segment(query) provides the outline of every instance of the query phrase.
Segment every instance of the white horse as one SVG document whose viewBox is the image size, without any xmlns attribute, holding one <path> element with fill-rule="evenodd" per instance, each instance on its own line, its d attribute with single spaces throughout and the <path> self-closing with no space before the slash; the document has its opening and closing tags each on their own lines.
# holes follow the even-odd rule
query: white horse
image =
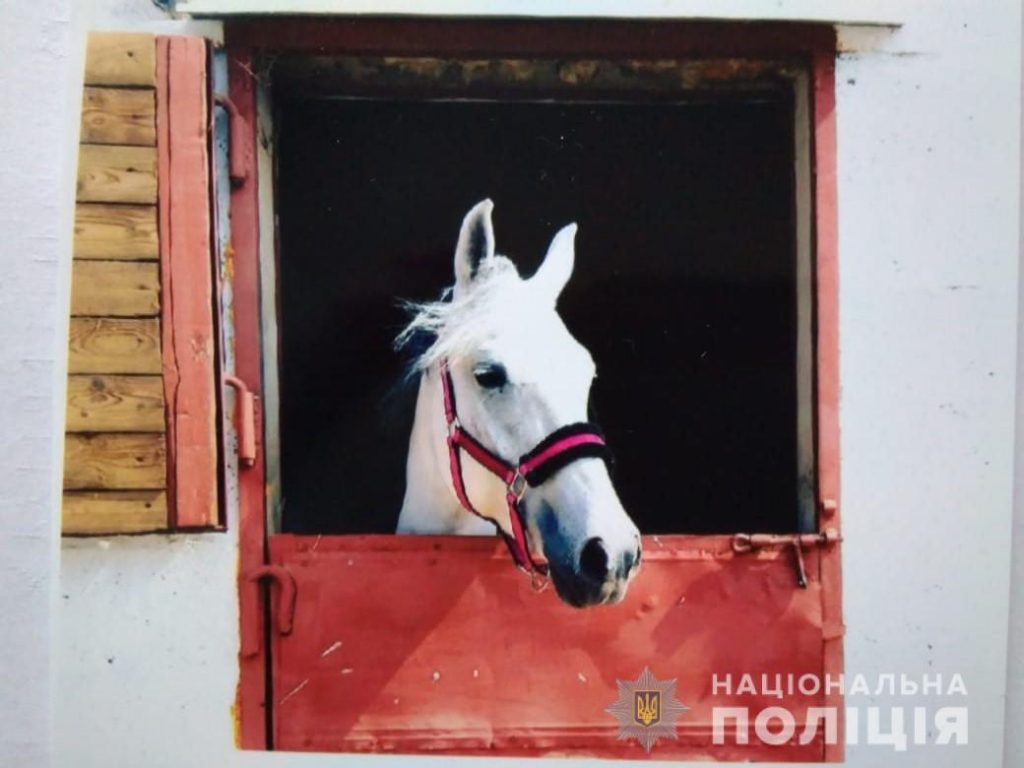
<svg viewBox="0 0 1024 768">
<path fill-rule="evenodd" d="M 455 284 L 441 302 L 412 305 L 416 315 L 396 341 L 399 346 L 426 332 L 433 342 L 414 363 L 420 382 L 407 462 L 407 487 L 398 524 L 398 533 L 484 535 L 499 527 L 510 542 L 517 534 L 515 517 L 520 517 L 528 556 L 542 551 L 559 596 L 576 607 L 621 601 L 641 561 L 640 533 L 625 511 L 612 484 L 605 462 L 594 454 L 575 454 L 540 482 L 498 476 L 465 451 L 454 463 L 448 440 L 454 430 L 462 431 L 513 468 L 526 466 L 515 461 L 576 425 L 587 434 L 576 442 L 598 442 L 586 422 L 588 398 L 596 368 L 588 351 L 571 335 L 556 310 L 556 300 L 573 272 L 575 223 L 555 234 L 543 263 L 532 277 L 523 280 L 509 258 L 495 254 L 491 200 L 473 206 L 463 221 L 454 258 Z M 446 378 L 457 413 L 446 414 Z"/>
</svg>

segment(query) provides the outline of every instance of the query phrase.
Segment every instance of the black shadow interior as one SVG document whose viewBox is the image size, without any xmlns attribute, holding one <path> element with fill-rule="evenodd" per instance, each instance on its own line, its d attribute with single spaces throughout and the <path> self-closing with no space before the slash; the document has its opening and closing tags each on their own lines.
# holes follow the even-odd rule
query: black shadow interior
<svg viewBox="0 0 1024 768">
<path fill-rule="evenodd" d="M 578 221 L 576 271 L 559 305 L 569 327 L 594 356 L 599 370 L 591 405 L 616 454 L 615 482 L 628 511 L 647 534 L 797 530 L 797 502 L 793 106 L 788 95 L 760 93 L 682 103 L 524 103 L 468 101 L 282 100 L 277 111 L 283 521 L 284 531 L 303 533 L 392 532 L 400 509 L 414 391 L 397 387 L 405 363 L 390 345 L 406 318 L 397 300 L 436 298 L 452 280 L 452 253 L 462 215 L 482 197 L 494 199 L 497 246 L 528 274 L 535 268 L 555 231 L 570 221 Z"/>
</svg>

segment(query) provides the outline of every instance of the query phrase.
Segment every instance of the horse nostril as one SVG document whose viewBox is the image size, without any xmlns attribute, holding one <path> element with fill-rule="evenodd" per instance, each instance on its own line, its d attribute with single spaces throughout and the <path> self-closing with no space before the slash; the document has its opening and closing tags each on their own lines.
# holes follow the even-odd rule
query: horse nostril
<svg viewBox="0 0 1024 768">
<path fill-rule="evenodd" d="M 581 575 L 592 581 L 600 583 L 604 581 L 608 573 L 608 557 L 602 539 L 596 537 L 588 540 L 581 551 L 579 567 Z"/>
<path fill-rule="evenodd" d="M 620 573 L 623 577 L 627 577 L 639 566 L 642 555 L 641 547 L 639 545 L 633 553 L 627 552 L 622 556 L 621 570 Z"/>
</svg>

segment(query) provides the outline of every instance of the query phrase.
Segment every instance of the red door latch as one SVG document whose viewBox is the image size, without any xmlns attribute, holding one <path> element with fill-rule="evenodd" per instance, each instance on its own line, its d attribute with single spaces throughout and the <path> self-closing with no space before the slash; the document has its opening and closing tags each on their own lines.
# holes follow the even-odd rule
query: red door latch
<svg viewBox="0 0 1024 768">
<path fill-rule="evenodd" d="M 741 533 L 734 536 L 732 542 L 732 550 L 739 554 L 748 553 L 760 549 L 786 546 L 791 548 L 794 554 L 794 563 L 798 586 L 805 589 L 808 585 L 803 550 L 810 547 L 825 547 L 843 540 L 837 530 L 833 528 L 827 528 L 819 533 L 797 534 L 751 534 Z"/>
</svg>

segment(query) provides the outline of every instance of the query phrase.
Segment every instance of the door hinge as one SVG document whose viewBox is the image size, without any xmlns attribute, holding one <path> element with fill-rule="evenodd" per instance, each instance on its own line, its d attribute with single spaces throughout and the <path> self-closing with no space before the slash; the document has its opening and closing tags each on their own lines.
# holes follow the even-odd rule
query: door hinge
<svg viewBox="0 0 1024 768">
<path fill-rule="evenodd" d="M 266 582 L 272 587 L 277 586 L 277 601 L 271 600 L 268 619 L 274 619 L 273 625 L 278 635 L 289 635 L 293 627 L 297 590 L 295 579 L 287 568 L 277 565 L 264 565 L 250 571 L 242 577 L 245 587 L 253 589 L 257 598 L 261 583 Z M 241 640 L 241 656 L 246 657 L 256 655 L 260 650 L 260 622 L 251 621 L 244 624 Z"/>
<path fill-rule="evenodd" d="M 242 380 L 235 376 L 227 375 L 224 379 L 224 383 L 236 390 L 235 422 L 238 444 L 238 456 L 240 465 L 246 468 L 254 466 L 256 458 L 256 396 L 245 384 Z"/>
<path fill-rule="evenodd" d="M 749 553 L 760 549 L 790 547 L 794 555 L 794 564 L 798 587 L 807 588 L 807 579 L 803 552 L 805 548 L 831 546 L 843 540 L 837 529 L 827 528 L 819 533 L 797 534 L 753 534 L 739 533 L 734 536 L 732 542 L 732 550 L 739 554 Z"/>
<path fill-rule="evenodd" d="M 215 94 L 214 99 L 215 105 L 225 110 L 228 114 L 229 147 L 228 151 L 229 175 L 233 186 L 242 186 L 248 178 L 250 165 L 247 148 L 250 144 L 243 139 L 243 133 L 249 130 L 248 123 L 228 96 L 223 94 Z"/>
</svg>

